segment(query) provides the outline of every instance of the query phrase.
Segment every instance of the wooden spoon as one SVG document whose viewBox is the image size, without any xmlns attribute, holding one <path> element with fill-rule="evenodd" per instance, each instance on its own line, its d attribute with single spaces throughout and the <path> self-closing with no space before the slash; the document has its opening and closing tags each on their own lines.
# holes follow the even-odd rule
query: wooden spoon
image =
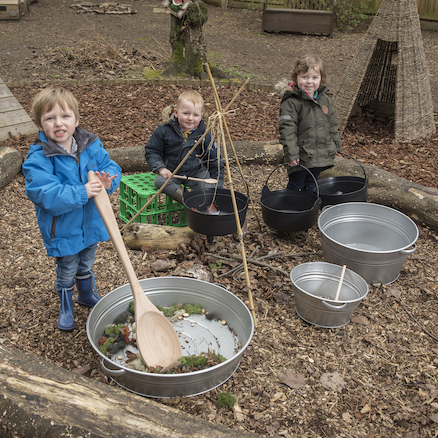
<svg viewBox="0 0 438 438">
<path fill-rule="evenodd" d="M 340 293 L 342 286 L 343 281 L 346 269 L 346 265 L 343 265 L 342 273 L 341 274 L 340 279 L 337 290 L 335 298 L 335 301 L 338 301 Z"/>
<path fill-rule="evenodd" d="M 137 337 L 136 342 L 144 362 L 150 367 L 167 367 L 177 362 L 182 356 L 182 352 L 180 342 L 177 334 L 170 322 L 155 306 L 146 296 L 138 280 L 130 260 L 116 221 L 107 192 L 103 187 L 98 195 L 93 198 L 96 206 L 102 218 L 128 277 L 130 283 L 135 305 L 135 316 Z M 93 171 L 88 171 L 88 181 L 100 181 L 98 177 Z"/>
<path fill-rule="evenodd" d="M 217 179 L 210 178 L 204 179 L 197 178 L 193 177 L 182 176 L 178 175 L 173 175 L 173 178 L 176 178 L 190 180 L 204 182 L 208 184 L 215 184 L 217 183 Z"/>
</svg>

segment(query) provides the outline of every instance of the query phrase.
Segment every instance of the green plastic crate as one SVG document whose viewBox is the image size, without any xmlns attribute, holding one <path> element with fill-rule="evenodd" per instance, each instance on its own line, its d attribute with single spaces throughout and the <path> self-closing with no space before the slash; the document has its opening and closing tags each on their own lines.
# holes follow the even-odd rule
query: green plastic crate
<svg viewBox="0 0 438 438">
<path fill-rule="evenodd" d="M 151 173 L 146 173 L 142 174 L 128 175 L 122 177 L 120 185 L 120 217 L 124 222 L 128 222 L 140 210 L 157 191 L 154 185 L 155 174 Z M 180 227 L 186 226 L 184 206 L 166 194 L 160 193 L 139 215 L 134 222 L 143 223 L 155 224 Z"/>
</svg>

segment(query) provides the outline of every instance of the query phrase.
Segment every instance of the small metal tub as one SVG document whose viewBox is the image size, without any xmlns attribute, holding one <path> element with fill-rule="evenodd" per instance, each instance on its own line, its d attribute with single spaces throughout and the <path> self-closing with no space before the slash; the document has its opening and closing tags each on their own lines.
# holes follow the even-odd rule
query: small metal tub
<svg viewBox="0 0 438 438">
<path fill-rule="evenodd" d="M 353 313 L 368 293 L 368 285 L 363 278 L 353 271 L 346 269 L 338 301 L 334 301 L 338 287 L 342 270 L 341 266 L 323 262 L 311 262 L 298 265 L 291 270 L 290 277 L 293 285 L 296 313 L 305 321 L 314 325 L 326 328 L 337 328 L 346 325 L 349 321 Z"/>
<path fill-rule="evenodd" d="M 132 369 L 123 365 L 123 361 L 119 361 L 117 355 L 110 359 L 99 350 L 99 340 L 107 327 L 111 325 L 116 317 L 129 308 L 129 304 L 133 299 L 130 285 L 126 284 L 110 292 L 99 301 L 90 312 L 86 325 L 88 338 L 93 348 L 100 357 L 102 370 L 118 385 L 136 394 L 156 398 L 167 398 L 198 395 L 209 391 L 219 386 L 229 379 L 238 368 L 243 353 L 251 341 L 254 330 L 253 318 L 247 306 L 237 297 L 221 286 L 203 281 L 184 277 L 159 277 L 140 280 L 140 284 L 152 303 L 166 307 L 176 303 L 189 304 L 198 304 L 219 319 L 226 321 L 226 334 L 220 321 L 209 322 L 195 319 L 201 315 L 194 315 L 195 322 L 194 326 L 187 320 L 185 325 L 176 327 L 183 351 L 183 355 L 199 354 L 207 348 L 228 359 L 216 366 L 193 372 L 177 374 L 162 374 L 148 373 Z"/>
<path fill-rule="evenodd" d="M 371 203 L 353 202 L 325 207 L 317 220 L 322 242 L 323 258 L 328 262 L 346 266 L 360 275 L 370 284 L 388 284 L 394 282 L 399 277 L 401 269 L 408 255 L 413 254 L 416 250 L 415 244 L 419 235 L 418 228 L 412 220 L 402 213 L 389 207 Z"/>
</svg>

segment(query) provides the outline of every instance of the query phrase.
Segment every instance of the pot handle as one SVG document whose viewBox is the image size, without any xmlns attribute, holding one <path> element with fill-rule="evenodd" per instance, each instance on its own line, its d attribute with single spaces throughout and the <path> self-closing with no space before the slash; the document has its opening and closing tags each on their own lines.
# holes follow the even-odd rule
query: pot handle
<svg viewBox="0 0 438 438">
<path fill-rule="evenodd" d="M 365 180 L 366 181 L 367 181 L 367 177 L 366 172 L 362 164 L 355 158 L 354 157 L 343 152 L 340 152 L 341 154 L 353 159 L 354 160 L 355 160 L 358 165 L 359 163 L 359 165 L 361 168 L 364 174 Z"/>
<path fill-rule="evenodd" d="M 413 254 L 416 250 L 416 244 L 413 244 L 413 248 L 411 249 L 404 250 L 400 250 L 400 254 L 407 255 Z"/>
<path fill-rule="evenodd" d="M 321 304 L 327 307 L 332 310 L 340 310 L 344 309 L 347 305 L 347 303 L 342 304 L 344 305 L 338 306 L 337 306 L 330 304 L 326 301 L 321 301 Z"/>
<path fill-rule="evenodd" d="M 110 376 L 115 377 L 119 377 L 125 374 L 127 372 L 123 369 L 121 369 L 115 370 L 107 368 L 104 363 L 106 359 L 102 359 L 101 363 L 101 367 L 104 372 Z"/>
<path fill-rule="evenodd" d="M 319 191 L 319 186 L 317 180 L 313 174 L 311 173 L 309 169 L 300 164 L 299 164 L 295 167 L 299 167 L 298 166 L 307 171 L 312 177 L 316 185 L 316 189 L 317 193 L 316 192 L 317 198 L 317 202 L 320 198 Z M 283 166 L 288 165 L 288 163 L 283 163 L 279 165 L 269 174 L 269 175 L 265 183 L 265 186 L 269 191 L 268 186 L 268 182 L 272 174 L 278 169 Z"/>
<path fill-rule="evenodd" d="M 245 185 L 247 193 L 247 201 L 249 201 L 250 193 L 248 184 L 245 178 L 240 171 L 240 170 L 231 164 L 228 165 L 231 167 L 239 173 Z M 189 171 L 187 176 L 190 176 L 194 170 L 200 166 L 201 165 L 210 161 L 211 160 L 206 160 L 201 162 L 196 165 Z M 187 179 L 184 179 L 184 183 L 183 184 L 184 190 L 186 189 L 186 185 Z"/>
</svg>

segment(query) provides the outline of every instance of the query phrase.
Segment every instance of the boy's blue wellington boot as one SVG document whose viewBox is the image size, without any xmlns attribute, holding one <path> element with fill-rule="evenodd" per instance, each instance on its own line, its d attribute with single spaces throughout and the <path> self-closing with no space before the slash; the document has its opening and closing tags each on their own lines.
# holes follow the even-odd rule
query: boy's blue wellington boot
<svg viewBox="0 0 438 438">
<path fill-rule="evenodd" d="M 74 329 L 73 303 L 72 299 L 73 293 L 73 287 L 69 288 L 69 289 L 65 288 L 60 291 L 58 291 L 58 295 L 60 299 L 61 303 L 57 325 L 60 330 L 70 330 Z"/>
<path fill-rule="evenodd" d="M 102 298 L 97 294 L 94 274 L 91 272 L 86 274 L 78 276 L 78 274 L 75 278 L 76 285 L 78 292 L 77 302 L 82 305 L 92 307 Z"/>
</svg>

